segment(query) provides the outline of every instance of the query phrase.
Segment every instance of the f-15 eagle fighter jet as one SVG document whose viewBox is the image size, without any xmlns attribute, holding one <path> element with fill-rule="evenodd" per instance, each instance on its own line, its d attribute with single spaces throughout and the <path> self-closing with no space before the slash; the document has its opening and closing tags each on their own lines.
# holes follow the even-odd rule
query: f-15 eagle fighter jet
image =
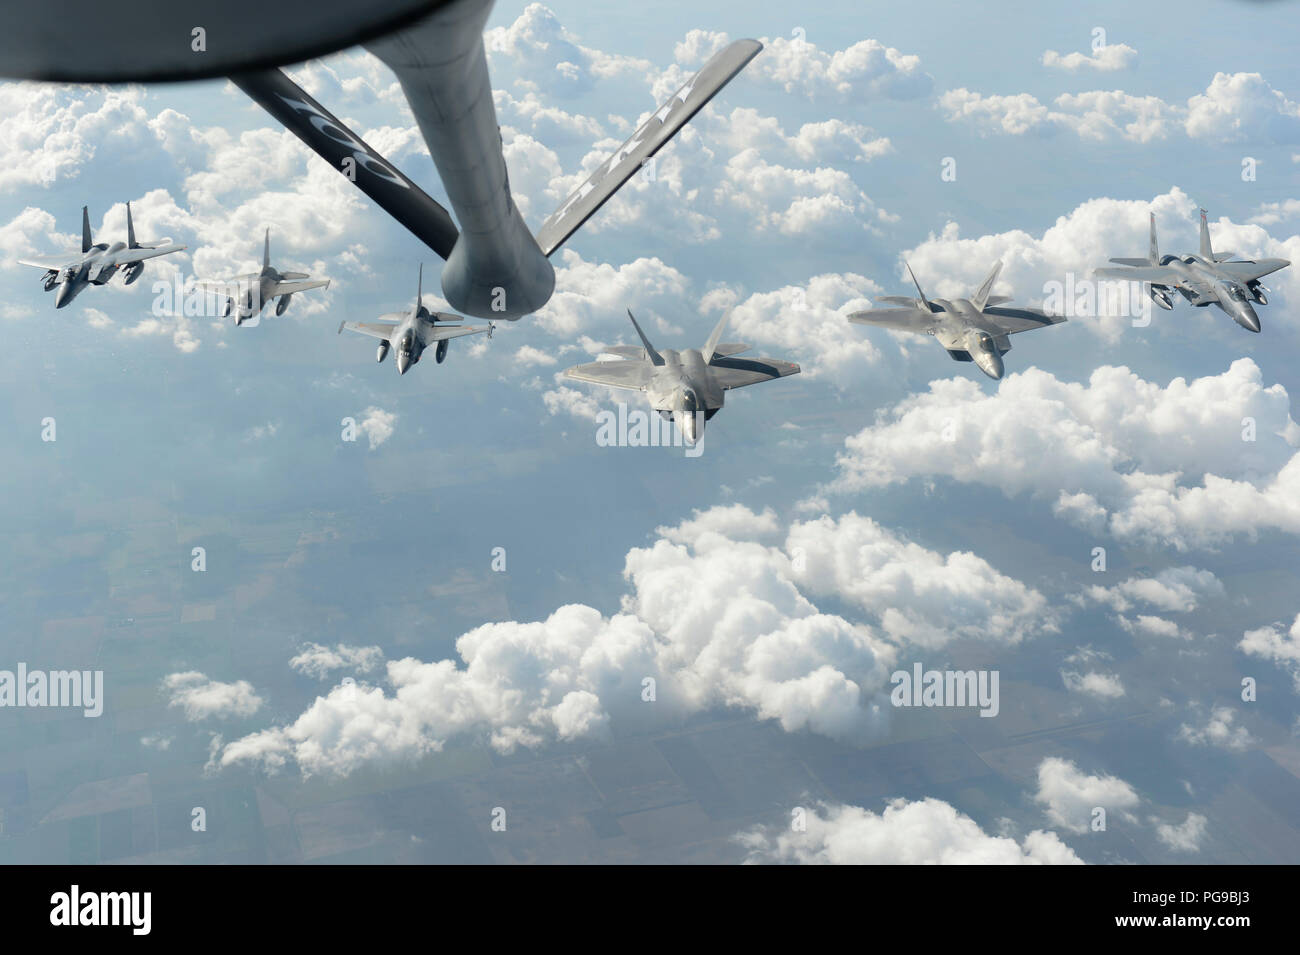
<svg viewBox="0 0 1300 955">
<path fill-rule="evenodd" d="M 850 322 L 933 336 L 954 360 L 972 362 L 989 377 L 998 380 L 1004 375 L 1003 355 L 1012 348 L 1008 335 L 1065 322 L 1065 317 L 1048 315 L 1037 309 L 1004 307 L 1011 297 L 990 294 L 1002 266 L 999 260 L 978 291 L 968 299 L 927 299 L 908 264 L 907 271 L 918 291 L 918 298 L 883 296 L 878 301 L 904 307 L 858 311 L 847 316 Z"/>
<path fill-rule="evenodd" d="M 87 208 L 83 206 L 81 251 L 62 257 L 48 257 L 20 259 L 19 264 L 45 269 L 44 288 L 48 292 L 57 286 L 55 308 L 63 308 L 90 285 L 105 285 L 121 270 L 127 286 L 133 284 L 143 273 L 147 259 L 184 250 L 186 246 L 170 244 L 148 245 L 139 243 L 136 238 L 130 204 L 127 203 L 127 242 L 94 243 Z"/>
<path fill-rule="evenodd" d="M 1111 258 L 1111 262 L 1124 267 L 1096 269 L 1095 277 L 1144 282 L 1152 300 L 1166 310 L 1172 310 L 1171 290 L 1175 290 L 1197 308 L 1215 304 L 1243 328 L 1258 333 L 1261 329 L 1260 321 L 1251 303 L 1267 304 L 1267 289 L 1259 282 L 1262 277 L 1289 266 L 1291 261 L 1280 258 L 1232 261 L 1236 254 L 1232 252 L 1213 252 L 1205 209 L 1200 211 L 1200 254 L 1159 255 L 1154 212 L 1150 216 L 1150 242 L 1148 258 Z"/>
<path fill-rule="evenodd" d="M 398 374 L 403 376 L 409 368 L 419 361 L 426 348 L 435 346 L 435 361 L 442 364 L 447 354 L 450 339 L 485 332 L 491 337 L 494 325 L 470 326 L 458 324 L 459 316 L 431 311 L 422 303 L 422 265 L 417 284 L 417 295 L 413 307 L 407 311 L 383 315 L 375 322 L 342 322 L 337 330 L 340 334 L 344 328 L 380 340 L 377 352 L 377 361 L 382 362 L 391 348 L 394 353 Z"/>
<path fill-rule="evenodd" d="M 737 343 L 719 343 L 729 316 L 724 314 L 703 348 L 657 351 L 651 344 L 629 310 L 628 314 L 643 346 L 611 346 L 602 350 L 618 358 L 577 365 L 564 371 L 566 377 L 611 388 L 645 392 L 652 408 L 664 418 L 677 422 L 686 443 L 694 446 L 702 437 L 705 425 L 723 406 L 726 391 L 799 373 L 801 369 L 797 363 L 769 358 L 732 358 L 748 349 L 750 345 Z"/>
<path fill-rule="evenodd" d="M 226 280 L 205 280 L 197 282 L 197 286 L 226 298 L 223 317 L 234 315 L 234 323 L 238 326 L 259 315 L 270 300 L 276 299 L 275 316 L 284 315 L 293 294 L 330 285 L 328 280 L 310 280 L 309 274 L 296 272 L 280 272 L 270 265 L 268 228 L 265 235 L 263 264 L 261 271 Z"/>
</svg>

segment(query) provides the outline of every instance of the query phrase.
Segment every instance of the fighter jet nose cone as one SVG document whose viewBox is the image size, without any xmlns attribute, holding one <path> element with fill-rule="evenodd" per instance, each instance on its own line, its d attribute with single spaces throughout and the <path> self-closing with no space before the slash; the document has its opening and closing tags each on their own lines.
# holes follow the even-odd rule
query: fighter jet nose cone
<svg viewBox="0 0 1300 955">
<path fill-rule="evenodd" d="M 1254 310 L 1247 306 L 1237 318 L 1238 324 L 1250 331 L 1256 333 L 1261 332 L 1261 325 L 1258 317 Z"/>
<path fill-rule="evenodd" d="M 693 446 L 697 444 L 702 436 L 704 428 L 704 424 L 699 415 L 686 415 L 681 422 L 682 428 L 683 438 L 686 444 Z"/>
<path fill-rule="evenodd" d="M 1004 373 L 1004 366 L 1000 356 L 991 352 L 983 352 L 974 356 L 977 366 L 989 377 L 995 380 L 1000 380 Z"/>
<path fill-rule="evenodd" d="M 56 308 L 62 308 L 66 306 L 70 300 L 69 290 L 69 286 L 65 284 L 59 286 L 56 296 Z"/>
</svg>

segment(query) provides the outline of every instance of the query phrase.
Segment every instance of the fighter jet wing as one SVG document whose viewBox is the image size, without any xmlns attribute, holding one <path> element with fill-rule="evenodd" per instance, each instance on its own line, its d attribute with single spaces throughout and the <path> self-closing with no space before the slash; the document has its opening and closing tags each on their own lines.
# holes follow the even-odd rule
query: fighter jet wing
<svg viewBox="0 0 1300 955">
<path fill-rule="evenodd" d="M 68 260 L 58 260 L 51 258 L 30 258 L 18 260 L 18 264 L 40 268 L 50 271 L 61 271 L 67 268 L 74 267 L 78 264 L 79 258 L 72 258 Z"/>
<path fill-rule="evenodd" d="M 715 346 L 713 353 L 714 358 L 723 358 L 744 352 L 753 346 L 745 343 L 720 343 Z"/>
<path fill-rule="evenodd" d="M 398 324 L 380 323 L 352 322 L 345 321 L 341 323 L 338 331 L 341 332 L 344 328 L 370 337 L 388 341 Z"/>
<path fill-rule="evenodd" d="M 426 346 L 442 340 L 491 331 L 491 326 L 439 325 L 424 325 L 421 332 L 421 338 Z"/>
<path fill-rule="evenodd" d="M 616 356 L 621 359 L 644 360 L 646 359 L 645 349 L 641 346 L 629 345 L 614 345 L 601 348 L 601 354 L 607 354 Z"/>
<path fill-rule="evenodd" d="M 985 308 L 982 314 L 984 318 L 1000 332 L 1006 334 L 1012 334 L 1066 322 L 1066 317 L 1047 315 L 1038 310 L 1025 308 L 1010 308 L 997 306 Z"/>
<path fill-rule="evenodd" d="M 1117 268 L 1102 268 L 1094 270 L 1093 275 L 1097 278 L 1131 281 L 1137 281 L 1174 286 L 1179 284 L 1181 277 L 1180 273 L 1166 266 L 1145 265 L 1132 267 L 1128 266 Z"/>
<path fill-rule="evenodd" d="M 187 246 L 175 245 L 168 245 L 154 248 L 141 247 L 130 249 L 124 249 L 112 254 L 114 261 L 119 264 L 126 264 L 145 260 L 151 258 L 184 250 Z"/>
<path fill-rule="evenodd" d="M 767 358 L 718 358 L 715 351 L 715 358 L 708 367 L 715 382 L 726 391 L 777 378 L 798 374 L 801 370 L 797 363 Z"/>
<path fill-rule="evenodd" d="M 325 287 L 329 286 L 329 280 L 314 280 L 310 281 L 301 281 L 279 282 L 271 294 L 275 296 L 292 294 L 316 288 Z"/>
<path fill-rule="evenodd" d="M 915 307 L 894 309 L 873 309 L 851 313 L 847 318 L 850 322 L 921 334 L 928 334 L 940 324 L 936 314 Z"/>
<path fill-rule="evenodd" d="M 1249 282 L 1289 266 L 1289 260 L 1281 259 L 1266 259 L 1257 261 L 1235 262 L 1226 262 L 1217 264 L 1216 268 L 1236 280 L 1242 282 Z"/>
<path fill-rule="evenodd" d="M 643 161 L 654 155 L 762 49 L 762 44 L 752 39 L 736 40 L 716 54 L 657 111 L 604 163 L 543 224 L 535 237 L 544 255 L 549 256 L 614 194 L 642 165 Z"/>
<path fill-rule="evenodd" d="M 565 369 L 564 376 L 574 379 L 613 388 L 644 391 L 653 375 L 655 366 L 644 360 L 615 360 L 617 361 L 592 362 Z"/>
</svg>

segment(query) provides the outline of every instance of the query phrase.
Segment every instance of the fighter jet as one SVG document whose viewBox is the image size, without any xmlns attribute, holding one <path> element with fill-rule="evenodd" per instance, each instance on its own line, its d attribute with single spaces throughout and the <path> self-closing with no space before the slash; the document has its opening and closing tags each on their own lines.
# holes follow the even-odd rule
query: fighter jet
<svg viewBox="0 0 1300 955">
<path fill-rule="evenodd" d="M 422 304 L 422 265 L 417 282 L 417 297 L 410 311 L 385 314 L 375 323 L 342 321 L 338 329 L 339 334 L 344 328 L 380 340 L 377 353 L 377 362 L 383 362 L 391 347 L 395 354 L 395 361 L 399 375 L 404 375 L 409 368 L 419 361 L 425 349 L 436 343 L 435 360 L 441 364 L 446 357 L 450 339 L 485 332 L 491 337 L 494 326 L 467 326 L 453 323 L 459 321 L 459 316 L 445 313 L 432 312 Z"/>
<path fill-rule="evenodd" d="M 21 264 L 44 269 L 43 284 L 47 292 L 58 286 L 55 302 L 57 308 L 62 308 L 68 304 L 89 285 L 106 285 L 119 270 L 124 274 L 126 285 L 132 285 L 143 273 L 146 259 L 184 250 L 186 246 L 168 243 L 161 245 L 143 245 L 136 240 L 131 208 L 127 202 L 127 242 L 95 243 L 92 236 L 87 207 L 83 206 L 82 227 L 82 245 L 80 254 L 70 252 L 66 258 L 39 258 L 18 260 Z"/>
<path fill-rule="evenodd" d="M 1173 310 L 1170 289 L 1175 290 L 1197 308 L 1215 304 L 1242 327 L 1257 333 L 1261 330 L 1260 321 L 1249 299 L 1261 305 L 1267 304 L 1267 290 L 1258 279 L 1290 265 L 1290 261 L 1281 258 L 1233 261 L 1235 252 L 1213 252 L 1205 209 L 1200 209 L 1200 253 L 1181 256 L 1159 254 L 1154 212 L 1150 216 L 1150 244 L 1148 258 L 1112 258 L 1108 260 L 1124 268 L 1102 268 L 1094 271 L 1095 277 L 1139 281 L 1147 284 L 1149 295 L 1156 304 L 1167 310 Z"/>
<path fill-rule="evenodd" d="M 943 300 L 927 300 L 908 264 L 907 271 L 918 291 L 918 298 L 883 296 L 878 301 L 905 307 L 888 309 L 874 309 L 852 313 L 847 319 L 851 322 L 934 336 L 955 361 L 973 361 L 986 375 L 998 381 L 1004 374 L 1002 356 L 1012 348 L 1008 335 L 1065 322 L 1065 317 L 1048 315 L 1037 309 L 1000 307 L 1011 297 L 990 294 L 1002 266 L 999 260 L 978 290 L 970 299 Z"/>
<path fill-rule="evenodd" d="M 223 317 L 230 316 L 233 310 L 235 326 L 239 326 L 252 317 L 260 315 L 267 302 L 277 298 L 275 316 L 281 316 L 285 312 L 293 294 L 330 285 L 328 280 L 301 281 L 311 279 L 307 273 L 291 272 L 280 272 L 269 264 L 269 227 L 265 235 L 263 265 L 260 271 L 226 280 L 205 280 L 195 283 L 199 286 L 227 298 Z"/>
<path fill-rule="evenodd" d="M 731 357 L 750 348 L 747 344 L 719 342 L 729 316 L 724 314 L 703 349 L 657 351 L 651 344 L 629 310 L 628 314 L 643 346 L 612 346 L 603 350 L 621 360 L 596 361 L 568 368 L 564 373 L 567 377 L 612 388 L 646 392 L 651 407 L 664 418 L 678 422 L 685 442 L 694 446 L 702 437 L 706 422 L 723 407 L 726 391 L 769 380 L 800 373 L 797 363 L 766 358 L 737 358 Z"/>
</svg>

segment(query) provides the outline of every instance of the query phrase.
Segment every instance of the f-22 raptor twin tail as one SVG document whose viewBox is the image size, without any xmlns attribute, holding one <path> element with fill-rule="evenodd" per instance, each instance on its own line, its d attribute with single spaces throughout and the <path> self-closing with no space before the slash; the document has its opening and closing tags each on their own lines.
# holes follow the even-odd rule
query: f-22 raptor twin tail
<svg viewBox="0 0 1300 955">
<path fill-rule="evenodd" d="M 493 326 L 469 326 L 451 323 L 459 321 L 459 316 L 431 311 L 422 304 L 422 269 L 421 265 L 417 285 L 417 294 L 413 307 L 407 312 L 385 314 L 377 322 L 341 322 L 338 333 L 346 329 L 381 340 L 377 351 L 377 361 L 382 362 L 391 348 L 395 354 L 395 361 L 399 375 L 404 375 L 410 366 L 418 362 L 427 347 L 436 346 L 435 357 L 437 363 L 442 363 L 446 357 L 450 339 L 485 332 L 491 337 Z"/>
<path fill-rule="evenodd" d="M 646 392 L 652 408 L 664 418 L 675 421 L 681 429 L 684 441 L 694 446 L 702 437 L 706 422 L 723 407 L 726 391 L 798 373 L 801 369 L 797 363 L 767 358 L 739 358 L 731 357 L 750 348 L 747 344 L 719 342 L 729 316 L 724 314 L 703 349 L 657 351 L 651 344 L 629 310 L 628 314 L 643 346 L 610 346 L 603 351 L 622 359 L 591 362 L 565 369 L 566 377 L 612 388 Z"/>
<path fill-rule="evenodd" d="M 88 208 L 83 206 L 81 251 L 62 258 L 49 257 L 18 260 L 20 264 L 45 269 L 44 288 L 47 292 L 58 286 L 55 302 L 57 308 L 62 308 L 68 304 L 89 285 L 106 285 L 119 270 L 124 274 L 126 285 L 132 285 L 144 273 L 144 260 L 184 250 L 186 246 L 172 244 L 152 245 L 141 244 L 136 239 L 130 204 L 127 202 L 127 242 L 94 243 L 89 221 Z"/>
<path fill-rule="evenodd" d="M 1258 333 L 1261 329 L 1260 321 L 1251 303 L 1267 304 L 1267 289 L 1258 281 L 1264 276 L 1289 266 L 1289 261 L 1281 258 L 1233 261 L 1235 252 L 1213 252 L 1205 209 L 1200 211 L 1200 254 L 1159 255 L 1154 212 L 1150 214 L 1150 244 L 1148 258 L 1111 258 L 1111 262 L 1126 267 L 1096 269 L 1095 277 L 1148 282 L 1148 294 L 1162 309 L 1173 310 L 1170 290 L 1176 290 L 1195 306 L 1202 307 L 1215 304 L 1243 328 Z"/>
<path fill-rule="evenodd" d="M 905 307 L 889 309 L 874 309 L 852 313 L 847 319 L 851 322 L 934 336 L 954 360 L 974 362 L 989 378 L 1000 379 L 1004 373 L 1003 355 L 1012 348 L 1008 335 L 1065 322 L 1065 317 L 1047 315 L 1038 309 L 1002 307 L 1011 297 L 990 294 L 1002 266 L 999 260 L 978 290 L 970 299 L 927 299 L 908 264 L 907 270 L 918 292 L 918 299 L 896 296 L 882 296 L 878 301 Z"/>
</svg>

